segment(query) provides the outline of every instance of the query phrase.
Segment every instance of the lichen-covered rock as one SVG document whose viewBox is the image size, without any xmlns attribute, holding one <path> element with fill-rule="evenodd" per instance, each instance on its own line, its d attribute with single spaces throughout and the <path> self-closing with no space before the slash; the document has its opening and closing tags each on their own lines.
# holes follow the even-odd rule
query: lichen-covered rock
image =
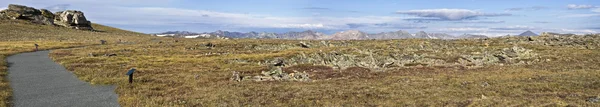
<svg viewBox="0 0 600 107">
<path fill-rule="evenodd" d="M 555 47 L 566 47 L 582 49 L 596 49 L 600 47 L 600 35 L 598 34 L 574 35 L 576 34 L 564 34 L 552 33 L 544 32 L 542 35 L 536 38 L 540 41 L 535 43 L 537 43 L 537 44 Z"/>
<path fill-rule="evenodd" d="M 1 11 L 0 12 L 0 19 L 8 19 L 7 15 L 6 17 L 5 15 L 5 11 L 3 10 Z"/>
<path fill-rule="evenodd" d="M 5 18 L 14 19 L 27 20 L 37 23 L 49 25 L 53 25 L 53 17 L 47 17 L 42 13 L 46 12 L 50 12 L 49 11 L 42 9 L 44 10 L 39 10 L 34 8 L 20 5 L 10 4 L 9 5 L 8 9 L 4 10 L 1 12 L 0 13 L 1 16 Z"/>
<path fill-rule="evenodd" d="M 484 54 L 464 55 L 462 55 L 460 59 L 457 61 L 462 65 L 468 67 L 482 67 L 485 65 L 491 65 L 495 64 L 500 61 L 499 59 L 491 54 L 486 53 Z"/>
<path fill-rule="evenodd" d="M 501 61 L 505 63 L 517 63 L 517 61 L 529 60 L 533 59 L 538 56 L 537 54 L 532 52 L 532 50 L 526 49 L 522 47 L 519 47 L 515 46 L 511 48 L 504 48 L 500 53 L 493 55 L 495 56 Z"/>
<path fill-rule="evenodd" d="M 8 9 L 0 11 L 0 19 L 27 20 L 36 23 L 48 25 L 57 25 L 75 29 L 86 30 L 94 30 L 91 26 L 91 22 L 86 19 L 82 11 L 69 10 L 61 12 L 54 14 L 50 11 L 45 9 L 36 9 L 32 7 L 22 6 L 24 5 L 9 4 Z"/>
<path fill-rule="evenodd" d="M 310 48 L 310 45 L 304 42 L 300 42 L 300 44 L 299 45 L 303 48 Z"/>
<path fill-rule="evenodd" d="M 50 11 L 46 9 L 40 9 L 41 13 L 42 16 L 47 18 L 50 19 L 54 19 L 55 17 L 55 15 Z"/>
<path fill-rule="evenodd" d="M 42 18 L 43 17 L 40 22 L 46 25 L 53 25 L 54 23 L 54 18 L 55 18 L 53 13 L 48 10 L 44 9 L 40 9 L 41 13 Z"/>
<path fill-rule="evenodd" d="M 12 19 L 18 19 L 21 15 L 21 14 L 15 11 L 12 11 L 8 9 L 6 10 L 1 11 L 2 15 L 7 18 Z"/>
<path fill-rule="evenodd" d="M 240 76 L 239 73 L 234 71 L 233 74 L 233 75 L 230 80 L 233 81 L 254 81 L 258 82 L 267 81 L 298 81 L 302 82 L 311 81 L 310 77 L 309 79 L 309 74 L 304 71 L 302 72 L 294 71 L 294 73 L 289 73 L 283 72 L 282 68 L 280 67 L 273 67 L 271 70 L 267 71 L 262 71 L 262 75 L 250 76 Z"/>
<path fill-rule="evenodd" d="M 592 96 L 594 97 L 590 97 L 585 101 L 593 103 L 598 103 L 600 100 L 600 96 Z"/>
<path fill-rule="evenodd" d="M 41 11 L 34 8 L 21 5 L 9 4 L 7 11 L 11 11 L 16 13 L 17 14 L 11 16 L 16 19 L 21 18 L 26 18 L 38 15 L 41 15 Z"/>
<path fill-rule="evenodd" d="M 239 72 L 235 71 L 232 72 L 232 78 L 231 76 L 230 80 L 239 82 L 243 79 L 239 74 Z"/>
<path fill-rule="evenodd" d="M 83 12 L 74 10 L 66 10 L 68 11 L 63 11 L 55 13 L 55 24 L 66 27 L 75 29 L 86 30 L 93 30 L 92 25 L 91 27 L 91 22 L 86 19 Z"/>
</svg>

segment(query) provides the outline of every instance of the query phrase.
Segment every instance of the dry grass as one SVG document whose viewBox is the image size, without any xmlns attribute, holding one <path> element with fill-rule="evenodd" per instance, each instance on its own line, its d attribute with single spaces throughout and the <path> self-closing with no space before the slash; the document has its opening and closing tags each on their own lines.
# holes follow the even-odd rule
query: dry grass
<svg viewBox="0 0 600 107">
<path fill-rule="evenodd" d="M 569 105 L 582 106 L 598 106 L 598 104 L 586 102 L 587 97 L 598 96 L 600 83 L 600 49 L 579 49 L 568 47 L 506 42 L 504 38 L 485 40 L 433 40 L 413 39 L 397 40 L 331 41 L 334 47 L 316 46 L 307 49 L 298 46 L 299 41 L 287 40 L 263 40 L 241 39 L 227 40 L 159 38 L 132 36 L 121 36 L 137 34 L 111 34 L 112 30 L 106 32 L 93 32 L 71 31 L 75 33 L 51 33 L 58 37 L 24 36 L 23 40 L 13 39 L 13 41 L 23 41 L 40 38 L 57 39 L 63 34 L 75 35 L 86 34 L 86 36 L 78 37 L 69 36 L 59 40 L 77 39 L 77 43 L 97 42 L 98 38 L 112 41 L 109 45 L 90 46 L 83 48 L 65 49 L 53 51 L 50 56 L 81 79 L 96 84 L 113 84 L 118 86 L 115 91 L 119 96 L 119 103 L 123 106 L 565 106 Z M 247 81 L 239 82 L 230 81 L 231 71 L 239 71 L 244 75 L 256 75 L 269 68 L 262 63 L 277 58 L 287 58 L 303 54 L 326 52 L 360 53 L 356 50 L 369 50 L 378 55 L 385 55 L 407 53 L 427 54 L 448 62 L 455 62 L 458 56 L 475 52 L 494 51 L 517 45 L 531 49 L 540 54 L 540 58 L 547 61 L 526 65 L 495 65 L 472 69 L 453 66 L 430 66 L 386 69 L 385 72 L 358 67 L 350 67 L 341 70 L 322 65 L 306 64 L 285 67 L 284 72 L 308 71 L 314 82 L 288 82 L 284 81 L 258 82 Z M 134 85 L 127 83 L 126 71 L 131 68 L 137 68 Z M 436 50 L 419 50 L 414 47 L 429 47 L 441 44 L 449 47 Z M 207 43 L 217 44 L 212 48 L 205 47 Z M 311 44 L 320 44 L 320 41 L 305 41 Z M 105 54 L 118 54 L 112 57 L 101 56 Z M 117 38 L 128 42 L 115 43 Z"/>
<path fill-rule="evenodd" d="M 336 44 L 350 43 L 346 46 L 303 48 L 296 46 L 300 41 L 282 40 L 212 40 L 182 39 L 177 42 L 164 39 L 162 44 L 157 41 L 147 41 L 134 44 L 120 44 L 65 50 L 54 51 L 51 56 L 72 71 L 81 79 L 96 84 L 114 84 L 118 86 L 119 101 L 122 106 L 341 106 L 492 106 L 563 106 L 567 105 L 598 106 L 585 100 L 589 97 L 597 96 L 599 92 L 600 69 L 597 57 L 600 56 L 600 51 L 592 49 L 574 49 L 567 47 L 555 47 L 522 43 L 506 43 L 501 39 L 491 39 L 488 47 L 483 46 L 482 40 L 457 40 L 453 41 L 412 39 L 402 40 L 360 41 L 331 41 Z M 552 59 L 553 61 L 536 63 L 531 65 L 496 65 L 473 69 L 467 69 L 460 67 L 419 67 L 386 69 L 386 72 L 379 72 L 364 68 L 354 67 L 338 70 L 323 65 L 300 65 L 284 68 L 285 73 L 295 70 L 309 72 L 315 81 L 311 82 L 234 82 L 229 80 L 232 71 L 239 71 L 244 75 L 259 75 L 260 71 L 267 70 L 267 66 L 258 64 L 279 57 L 290 57 L 303 53 L 313 53 L 334 51 L 344 53 L 355 53 L 355 49 L 369 49 L 380 55 L 412 52 L 406 47 L 431 46 L 436 43 L 440 43 L 453 47 L 485 47 L 459 50 L 453 48 L 443 49 L 440 53 L 424 50 L 414 50 L 415 53 L 432 54 L 449 61 L 455 60 L 456 56 L 472 52 L 491 51 L 518 45 L 532 49 L 540 54 L 542 59 Z M 134 84 L 128 84 L 124 73 L 131 68 L 138 68 Z M 116 53 L 117 57 L 90 57 L 88 53 L 99 54 Z M 217 44 L 214 48 L 204 47 L 208 43 Z M 317 45 L 320 41 L 307 41 Z M 283 49 L 269 48 L 267 47 L 284 47 Z M 265 48 L 247 48 L 252 46 Z"/>
<path fill-rule="evenodd" d="M 10 98 L 12 94 L 12 91 L 6 78 L 7 74 L 6 70 L 8 66 L 4 60 L 8 56 L 19 53 L 36 51 L 34 44 L 38 44 L 40 50 L 44 50 L 75 47 L 98 45 L 100 39 L 111 40 L 115 41 L 120 38 L 129 39 L 134 40 L 139 33 L 130 32 L 100 25 L 93 25 L 93 27 L 103 32 L 79 31 L 60 27 L 37 25 L 24 21 L 4 20 L 0 20 L 0 61 L 0 85 L 0 107 L 10 105 Z"/>
</svg>

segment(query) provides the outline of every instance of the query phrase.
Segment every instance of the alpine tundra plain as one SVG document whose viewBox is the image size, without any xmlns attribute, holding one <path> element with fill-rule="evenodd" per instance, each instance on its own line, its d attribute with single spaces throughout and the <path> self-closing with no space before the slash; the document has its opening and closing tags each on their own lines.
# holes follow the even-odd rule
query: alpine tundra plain
<svg viewBox="0 0 600 107">
<path fill-rule="evenodd" d="M 490 37 L 473 35 L 457 37 L 420 32 L 393 39 L 372 37 L 385 34 L 369 34 L 354 30 L 341 32 L 329 35 L 307 31 L 312 37 L 288 39 L 280 37 L 294 37 L 289 33 L 274 34 L 258 33 L 225 33 L 221 31 L 210 33 L 197 33 L 195 38 L 185 38 L 189 36 L 178 33 L 162 37 L 158 36 L 167 34 L 145 34 L 103 25 L 86 20 L 81 11 L 69 11 L 50 13 L 19 5 L 10 5 L 7 10 L 0 12 L 0 69 L 0 106 L 11 106 L 12 89 L 7 78 L 7 67 L 12 65 L 5 62 L 5 57 L 20 53 L 36 51 L 36 43 L 39 50 L 51 50 L 49 55 L 53 60 L 66 68 L 81 80 L 97 85 L 115 85 L 119 104 L 127 107 L 136 106 L 599 106 L 600 94 L 600 34 L 566 34 L 543 32 L 538 35 L 530 31 L 518 36 L 502 36 Z M 132 83 L 128 83 L 127 71 L 133 68 L 137 69 Z M 257 38 L 237 38 L 229 34 L 252 35 Z M 76 17 L 65 21 L 66 16 Z M 415 37 L 422 34 L 424 38 Z"/>
</svg>

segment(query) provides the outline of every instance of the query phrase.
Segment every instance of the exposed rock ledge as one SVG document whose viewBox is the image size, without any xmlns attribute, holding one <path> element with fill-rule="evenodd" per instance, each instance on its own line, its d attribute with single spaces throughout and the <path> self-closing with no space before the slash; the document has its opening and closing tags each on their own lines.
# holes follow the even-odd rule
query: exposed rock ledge
<svg viewBox="0 0 600 107">
<path fill-rule="evenodd" d="M 47 25 L 56 25 L 74 29 L 87 30 L 93 30 L 92 25 L 91 27 L 91 22 L 86 19 L 83 12 L 74 10 L 69 10 L 53 13 L 48 10 L 44 9 L 37 9 L 21 5 L 9 4 L 8 9 L 2 10 L 0 12 L 0 19 L 24 20 L 27 20 L 36 23 Z"/>
</svg>

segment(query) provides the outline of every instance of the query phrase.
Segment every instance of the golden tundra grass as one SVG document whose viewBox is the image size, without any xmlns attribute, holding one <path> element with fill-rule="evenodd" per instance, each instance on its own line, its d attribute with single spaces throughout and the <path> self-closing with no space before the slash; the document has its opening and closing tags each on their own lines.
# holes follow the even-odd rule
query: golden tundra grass
<svg viewBox="0 0 600 107">
<path fill-rule="evenodd" d="M 586 102 L 587 97 L 597 96 L 600 91 L 600 51 L 596 49 L 580 49 L 527 44 L 511 44 L 502 42 L 502 38 L 490 39 L 489 46 L 478 40 L 433 40 L 413 39 L 399 40 L 331 41 L 335 43 L 349 43 L 349 46 L 322 47 L 305 49 L 298 46 L 299 41 L 287 40 L 267 40 L 239 39 L 229 40 L 187 39 L 159 38 L 134 36 L 138 34 L 117 34 L 112 32 L 122 32 L 117 29 L 111 31 L 91 33 L 82 31 L 67 30 L 75 35 L 84 34 L 88 36 L 70 36 L 63 39 L 78 39 L 77 42 L 96 42 L 100 38 L 115 42 L 117 37 L 128 42 L 122 43 L 113 42 L 108 45 L 98 45 L 81 48 L 54 50 L 50 56 L 81 79 L 96 84 L 113 84 L 118 86 L 115 91 L 119 96 L 119 103 L 123 106 L 565 106 L 569 105 L 584 106 L 598 106 L 598 104 Z M 400 53 L 409 53 L 404 48 L 416 47 L 433 43 L 442 43 L 455 47 L 471 46 L 486 48 L 443 49 L 439 51 L 450 53 L 448 55 L 431 51 L 416 50 L 411 52 L 437 55 L 441 59 L 452 61 L 459 55 L 477 52 L 498 50 L 516 45 L 532 49 L 544 60 L 551 60 L 529 65 L 487 66 L 482 68 L 468 69 L 457 67 L 421 67 L 390 69 L 385 72 L 373 72 L 368 69 L 353 67 L 342 70 L 335 70 L 329 67 L 317 65 L 301 65 L 284 68 L 288 72 L 292 70 L 315 70 L 320 72 L 309 72 L 314 82 L 230 82 L 231 71 L 239 71 L 244 75 L 259 75 L 261 70 L 269 69 L 257 63 L 280 57 L 289 57 L 303 53 L 307 54 L 311 53 L 335 51 L 349 53 L 367 49 L 375 51 L 379 54 Z M 134 85 L 127 83 L 127 78 L 124 74 L 129 68 L 137 68 Z M 254 46 L 266 48 L 288 46 L 282 49 L 263 49 L 247 48 Z M 25 35 L 26 40 L 35 40 L 40 37 Z M 244 60 L 249 63 L 232 63 L 232 60 Z M 217 44 L 214 48 L 204 47 L 208 43 Z M 108 57 L 101 55 L 114 53 L 118 56 Z M 60 38 L 61 33 L 55 33 L 53 39 Z M 305 41 L 318 45 L 320 41 Z M 88 54 L 100 55 L 94 57 Z"/>
<path fill-rule="evenodd" d="M 53 51 L 50 56 L 73 72 L 81 79 L 96 84 L 114 84 L 118 86 L 119 102 L 122 106 L 406 106 L 556 106 L 578 105 L 583 106 L 595 106 L 599 105 L 585 101 L 588 97 L 597 96 L 600 91 L 600 70 L 599 63 L 600 51 L 596 49 L 577 49 L 565 47 L 555 47 L 527 44 L 510 44 L 502 42 L 503 38 L 490 39 L 487 47 L 480 40 L 425 40 L 421 39 L 361 41 L 332 41 L 336 43 L 344 42 L 352 43 L 348 46 L 326 47 L 305 49 L 298 46 L 299 41 L 287 40 L 254 40 L 250 39 L 230 40 L 180 39 L 177 41 L 166 39 L 143 41 L 133 44 L 116 44 L 74 49 Z M 288 57 L 302 53 L 309 53 L 335 51 L 340 52 L 352 52 L 356 49 L 370 49 L 382 53 L 404 52 L 395 49 L 410 47 L 417 47 L 417 45 L 441 42 L 457 47 L 467 46 L 486 47 L 460 50 L 452 49 L 440 50 L 444 52 L 451 52 L 451 56 L 439 57 L 450 61 L 461 54 L 485 51 L 498 50 L 516 45 L 532 49 L 544 59 L 551 61 L 525 65 L 490 66 L 474 69 L 468 69 L 452 67 L 431 67 L 396 69 L 391 69 L 384 72 L 371 72 L 363 68 L 349 68 L 341 71 L 317 65 L 302 65 L 285 68 L 301 70 L 316 69 L 326 73 L 312 73 L 314 82 L 234 82 L 229 80 L 232 71 L 239 71 L 244 75 L 259 75 L 261 70 L 267 70 L 266 66 L 258 65 L 258 62 L 279 57 Z M 127 83 L 127 78 L 124 74 L 129 68 L 138 68 L 134 84 Z M 287 49 L 266 50 L 247 48 L 253 45 L 272 47 L 295 46 Z M 115 53 L 117 57 L 89 56 L 90 53 L 100 55 Z M 230 63 L 236 59 L 246 60 L 250 63 Z M 209 43 L 216 44 L 216 48 L 208 48 L 203 45 Z M 440 54 L 432 51 L 417 51 L 417 53 Z M 317 45 L 320 41 L 306 41 Z"/>
<path fill-rule="evenodd" d="M 39 50 L 45 50 L 63 48 L 86 46 L 97 45 L 101 39 L 110 40 L 115 40 L 120 38 L 133 40 L 135 38 L 139 38 L 134 35 L 142 35 L 138 33 L 130 32 L 121 30 L 100 25 L 93 25 L 93 27 L 103 32 L 80 31 L 59 27 L 40 25 L 35 25 L 25 21 L 4 20 L 0 20 L 0 61 L 0 85 L 0 107 L 9 106 L 10 98 L 12 94 L 12 91 L 6 78 L 8 72 L 6 72 L 8 64 L 6 64 L 5 58 L 11 55 L 24 52 L 32 52 L 35 48 L 34 44 L 39 44 Z"/>
</svg>

